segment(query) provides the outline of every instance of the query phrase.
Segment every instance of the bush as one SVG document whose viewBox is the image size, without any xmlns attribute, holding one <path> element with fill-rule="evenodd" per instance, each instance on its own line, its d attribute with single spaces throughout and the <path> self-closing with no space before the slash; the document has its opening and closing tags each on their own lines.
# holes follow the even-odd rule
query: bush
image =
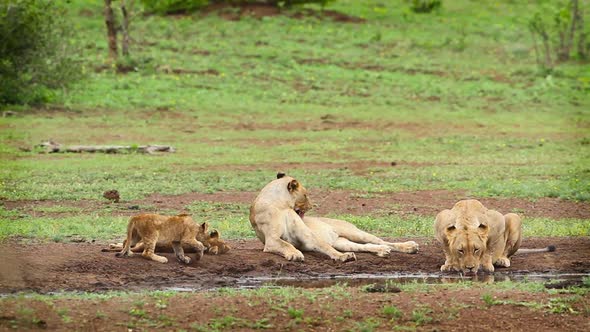
<svg viewBox="0 0 590 332">
<path fill-rule="evenodd" d="M 442 0 L 407 0 L 410 4 L 410 8 L 413 12 L 418 13 L 429 13 L 436 9 L 440 8 L 442 4 Z"/>
<path fill-rule="evenodd" d="M 72 30 L 66 23 L 64 8 L 49 0 L 0 0 L 0 78 L 0 104 L 37 104 L 50 101 L 53 95 L 52 89 L 62 87 L 75 78 L 79 73 L 78 68 L 71 59 L 68 52 L 71 48 L 68 44 L 68 32 Z"/>
</svg>

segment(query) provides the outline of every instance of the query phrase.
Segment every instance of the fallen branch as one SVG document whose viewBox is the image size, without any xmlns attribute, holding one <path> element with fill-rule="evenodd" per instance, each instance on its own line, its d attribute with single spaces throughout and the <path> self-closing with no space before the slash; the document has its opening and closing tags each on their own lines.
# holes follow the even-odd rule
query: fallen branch
<svg viewBox="0 0 590 332">
<path fill-rule="evenodd" d="M 153 154 L 156 152 L 175 152 L 175 150 L 172 146 L 158 145 L 127 146 L 62 146 L 61 144 L 51 141 L 41 142 L 37 147 L 43 148 L 45 153 L 80 153 L 84 152 L 95 153 L 127 153 L 138 152 L 142 153 Z"/>
</svg>

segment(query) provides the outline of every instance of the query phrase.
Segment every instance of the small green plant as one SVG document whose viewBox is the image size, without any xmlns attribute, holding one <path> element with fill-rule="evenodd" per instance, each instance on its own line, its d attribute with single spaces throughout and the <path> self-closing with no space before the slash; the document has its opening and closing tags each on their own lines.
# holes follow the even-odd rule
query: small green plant
<svg viewBox="0 0 590 332">
<path fill-rule="evenodd" d="M 422 325 L 427 324 L 433 321 L 433 318 L 429 315 L 432 313 L 432 309 L 426 306 L 422 306 L 422 307 L 415 308 L 412 312 L 411 320 L 415 322 L 418 325 Z"/>
<path fill-rule="evenodd" d="M 491 294 L 487 293 L 482 295 L 482 299 L 484 302 L 488 307 L 498 303 L 496 301 Z"/>
<path fill-rule="evenodd" d="M 293 319 L 300 319 L 303 317 L 304 311 L 303 309 L 294 309 L 296 308 L 289 307 L 287 310 L 288 315 Z"/>
<path fill-rule="evenodd" d="M 364 321 L 358 322 L 356 324 L 356 331 L 365 332 L 370 332 L 374 331 L 380 327 L 381 326 L 381 322 L 377 318 L 371 317 L 367 317 Z"/>
<path fill-rule="evenodd" d="M 70 316 L 68 315 L 69 311 L 67 308 L 59 308 L 58 310 L 57 308 L 57 313 L 61 318 L 64 323 L 70 323 L 72 320 Z"/>
<path fill-rule="evenodd" d="M 147 317 L 147 314 L 145 310 L 138 308 L 133 308 L 129 310 L 129 314 L 132 316 L 139 318 L 143 318 Z"/>
<path fill-rule="evenodd" d="M 382 312 L 387 317 L 395 320 L 401 318 L 403 314 L 402 311 L 395 306 L 393 305 L 387 305 L 383 307 Z"/>
</svg>

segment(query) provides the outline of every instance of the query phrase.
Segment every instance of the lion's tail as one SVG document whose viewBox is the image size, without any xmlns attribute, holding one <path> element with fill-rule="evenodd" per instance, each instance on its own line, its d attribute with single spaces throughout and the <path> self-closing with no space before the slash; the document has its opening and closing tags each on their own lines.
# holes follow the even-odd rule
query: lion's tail
<svg viewBox="0 0 590 332">
<path fill-rule="evenodd" d="M 123 248 L 120 252 L 116 253 L 116 257 L 119 257 L 130 256 L 133 254 L 131 251 L 134 230 L 136 221 L 135 217 L 133 217 L 129 220 L 127 230 L 127 237 L 123 244 Z"/>
<path fill-rule="evenodd" d="M 519 254 L 535 253 L 544 252 L 552 252 L 556 250 L 556 249 L 555 245 L 550 245 L 544 248 L 534 249 L 521 248 L 523 249 L 518 249 L 516 253 Z"/>
</svg>

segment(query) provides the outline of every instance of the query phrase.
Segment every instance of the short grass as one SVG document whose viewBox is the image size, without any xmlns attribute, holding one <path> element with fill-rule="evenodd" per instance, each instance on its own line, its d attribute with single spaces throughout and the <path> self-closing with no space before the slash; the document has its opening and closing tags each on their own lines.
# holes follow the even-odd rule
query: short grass
<svg viewBox="0 0 590 332">
<path fill-rule="evenodd" d="M 590 97 L 590 65 L 575 62 L 560 64 L 552 74 L 539 74 L 526 21 L 537 8 L 532 2 L 502 1 L 485 3 L 462 0 L 446 2 L 441 12 L 421 16 L 408 11 L 404 1 L 337 1 L 328 8 L 367 20 L 363 23 L 344 23 L 310 17 L 298 19 L 284 16 L 227 21 L 214 14 L 167 17 L 138 15 L 133 21 L 131 59 L 138 70 L 123 74 L 116 73 L 108 61 L 101 4 L 75 0 L 69 6 L 77 36 L 72 42 L 80 46 L 86 79 L 58 94 L 54 104 L 45 110 L 20 107 L 16 116 L 0 118 L 0 197 L 7 199 L 63 200 L 100 199 L 104 190 L 117 189 L 125 199 L 138 199 L 152 193 L 177 194 L 189 192 L 258 191 L 280 169 L 296 176 L 309 188 L 344 189 L 364 194 L 435 189 L 466 190 L 470 195 L 532 198 L 551 197 L 582 201 L 590 199 Z M 14 219 L 2 219 L 1 234 L 42 234 L 45 238 L 79 232 L 90 237 L 107 237 L 119 232 L 123 219 L 81 216 L 61 222 L 26 218 L 30 223 L 14 227 Z M 171 144 L 178 152 L 159 155 L 43 154 L 21 151 L 49 138 L 64 144 Z M 416 236 L 426 233 L 426 223 L 411 219 L 382 223 L 378 217 L 356 218 L 356 222 L 385 236 L 410 229 Z M 244 215 L 231 210 L 218 213 L 204 213 L 230 236 L 252 236 L 251 230 L 234 231 L 235 224 L 243 225 Z M 556 232 L 565 235 L 587 235 L 583 221 L 571 221 Z M 372 167 L 357 173 L 346 166 L 357 162 L 397 162 L 398 167 Z M 530 235 L 550 234 L 541 226 L 524 231 Z M 98 218 L 95 228 L 82 229 L 93 218 Z M 336 163 L 317 169 L 306 163 Z"/>
<path fill-rule="evenodd" d="M 0 239 L 14 236 L 58 242 L 67 242 L 72 239 L 79 240 L 122 240 L 126 231 L 128 217 L 102 213 L 98 212 L 56 217 L 39 217 L 0 208 Z M 255 234 L 248 220 L 248 206 L 240 204 L 196 202 L 187 207 L 197 222 L 209 222 L 211 229 L 216 229 L 221 233 L 223 238 L 234 239 L 255 238 Z M 347 215 L 330 215 L 333 217 L 349 221 L 361 229 L 383 237 L 391 238 L 424 237 L 432 237 L 432 230 L 433 218 L 424 216 L 406 216 L 402 217 L 395 215 L 388 216 L 372 215 L 363 216 Z M 590 236 L 590 223 L 583 219 L 566 219 L 554 220 L 546 218 L 527 218 L 523 226 L 523 237 L 536 236 Z"/>
</svg>

